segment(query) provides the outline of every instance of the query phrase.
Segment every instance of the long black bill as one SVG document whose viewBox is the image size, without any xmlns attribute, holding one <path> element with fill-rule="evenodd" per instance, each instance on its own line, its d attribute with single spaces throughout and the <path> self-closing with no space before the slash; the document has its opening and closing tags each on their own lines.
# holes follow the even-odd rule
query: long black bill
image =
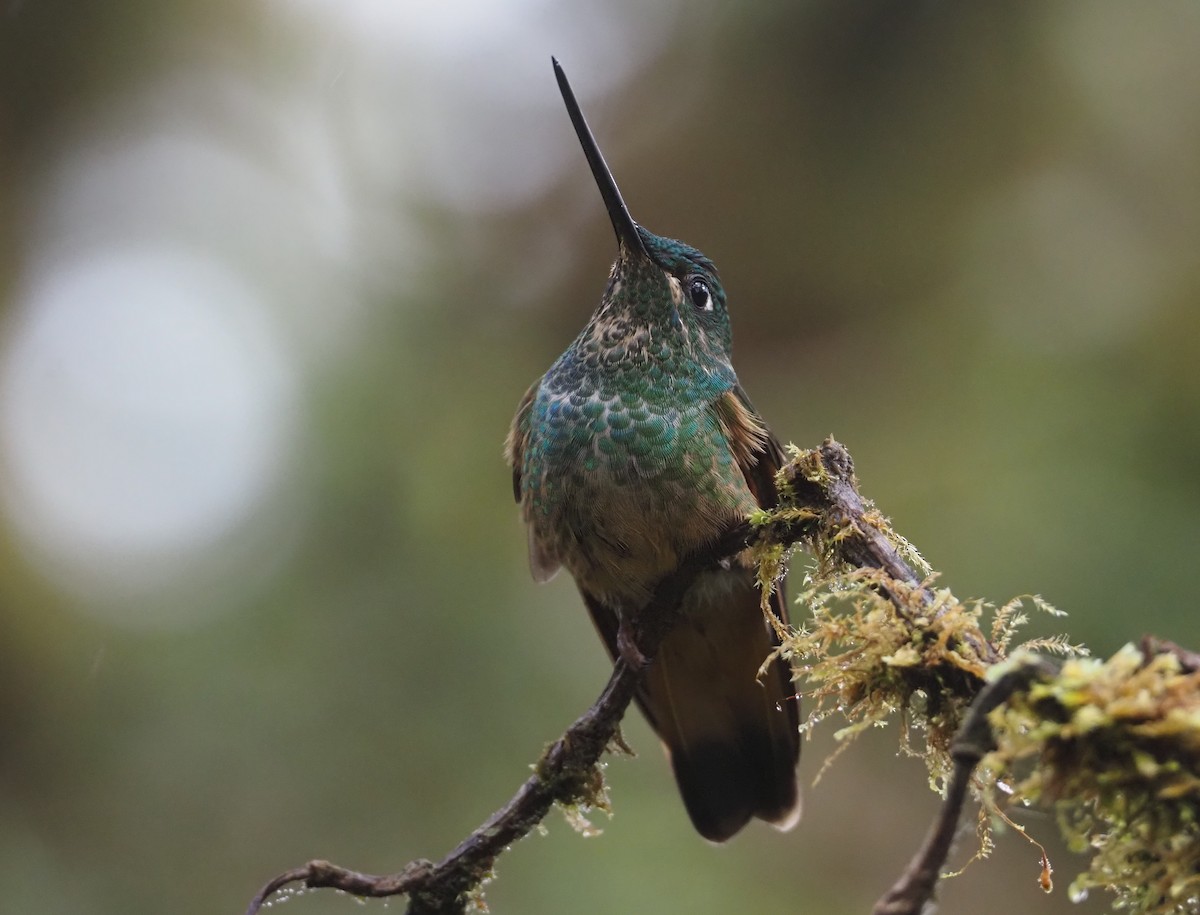
<svg viewBox="0 0 1200 915">
<path fill-rule="evenodd" d="M 619 243 L 629 251 L 649 257 L 633 220 L 582 112 L 558 59 L 551 57 L 557 82 L 572 122 L 604 201 Z"/>
</svg>

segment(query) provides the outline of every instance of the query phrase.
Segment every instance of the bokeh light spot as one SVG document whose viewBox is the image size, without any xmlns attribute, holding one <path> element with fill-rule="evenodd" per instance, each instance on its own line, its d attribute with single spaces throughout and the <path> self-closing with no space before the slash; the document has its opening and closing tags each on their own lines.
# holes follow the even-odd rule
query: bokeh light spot
<svg viewBox="0 0 1200 915">
<path fill-rule="evenodd" d="M 56 581 L 92 594 L 97 588 L 125 593 L 160 584 L 220 541 L 259 506 L 283 471 L 294 424 L 294 388 L 286 356 L 253 289 L 213 259 L 180 247 L 128 247 L 49 264 L 31 281 L 6 336 L 0 370 L 0 455 L 3 459 L 2 496 L 12 523 L 31 554 Z"/>
</svg>

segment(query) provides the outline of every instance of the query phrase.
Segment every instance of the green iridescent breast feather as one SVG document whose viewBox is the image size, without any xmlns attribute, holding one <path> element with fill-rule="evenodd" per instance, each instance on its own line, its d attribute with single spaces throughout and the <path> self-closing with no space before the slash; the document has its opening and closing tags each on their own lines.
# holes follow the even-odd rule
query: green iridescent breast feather
<svg viewBox="0 0 1200 915">
<path fill-rule="evenodd" d="M 601 304 L 584 329 L 541 380 L 522 419 L 525 449 L 520 461 L 522 486 L 532 516 L 550 517 L 564 510 L 583 511 L 588 503 L 585 493 L 614 484 L 645 489 L 651 502 L 665 496 L 683 503 L 726 504 L 730 497 L 721 488 L 744 489 L 735 456 L 713 408 L 720 399 L 736 389 L 738 382 L 729 358 L 729 333 L 724 294 L 711 261 L 691 246 L 640 230 L 650 257 L 624 257 L 616 262 Z M 699 277 L 706 283 L 706 309 L 696 308 L 684 290 L 687 283 Z"/>
</svg>

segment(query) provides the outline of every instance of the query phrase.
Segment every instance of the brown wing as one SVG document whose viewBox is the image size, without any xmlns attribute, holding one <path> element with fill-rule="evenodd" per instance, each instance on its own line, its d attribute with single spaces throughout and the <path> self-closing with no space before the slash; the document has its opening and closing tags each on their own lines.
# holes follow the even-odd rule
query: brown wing
<svg viewBox="0 0 1200 915">
<path fill-rule="evenodd" d="M 742 387 L 738 385 L 718 399 L 714 407 L 746 482 L 761 508 L 774 508 L 778 503 L 778 491 L 775 479 L 778 472 L 785 462 L 783 448 L 758 414 Z M 785 584 L 780 580 L 771 596 L 770 606 L 785 628 L 789 622 Z M 798 702 L 789 703 L 798 719 Z M 779 644 L 776 636 L 774 644 Z"/>
<path fill-rule="evenodd" d="M 716 399 L 712 407 L 750 489 L 761 508 L 772 508 L 779 499 L 774 477 L 785 461 L 782 447 L 756 411 L 740 385 Z"/>
<path fill-rule="evenodd" d="M 522 499 L 521 488 L 521 470 L 528 441 L 529 429 L 529 418 L 533 402 L 540 384 L 540 380 L 531 385 L 522 398 L 512 422 L 504 444 L 504 453 L 506 460 L 512 469 L 512 481 L 515 500 L 520 503 Z"/>
<path fill-rule="evenodd" d="M 505 441 L 504 450 L 505 456 L 512 469 L 513 496 L 519 505 L 523 503 L 521 472 L 529 438 L 529 422 L 532 406 L 539 387 L 540 381 L 530 386 L 521 400 Z M 560 568 L 560 560 L 549 548 L 545 540 L 538 537 L 530 518 L 527 506 L 523 506 L 527 529 L 530 567 L 534 579 L 539 582 L 550 581 Z"/>
<path fill-rule="evenodd" d="M 799 709 L 787 661 L 776 658 L 761 678 L 757 675 L 765 658 L 778 644 L 774 628 L 765 623 L 754 578 L 749 569 L 735 568 L 717 573 L 726 584 L 709 583 L 720 596 L 716 600 L 694 594 L 691 608 L 665 638 L 636 693 L 636 702 L 665 747 L 687 812 L 697 830 L 708 840 L 721 843 L 732 837 L 754 816 L 785 830 L 794 825 L 800 816 L 800 800 L 795 770 L 800 750 Z M 582 591 L 589 613 L 612 658 L 617 658 L 618 613 Z M 773 611 L 782 613 L 782 596 L 777 590 L 772 596 Z"/>
</svg>

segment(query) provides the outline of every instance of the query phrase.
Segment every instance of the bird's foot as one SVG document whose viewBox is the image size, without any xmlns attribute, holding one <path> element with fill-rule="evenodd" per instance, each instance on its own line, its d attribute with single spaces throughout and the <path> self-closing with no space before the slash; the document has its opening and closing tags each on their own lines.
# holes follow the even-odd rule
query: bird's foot
<svg viewBox="0 0 1200 915">
<path fill-rule="evenodd" d="M 641 673 L 649 664 L 651 659 L 646 656 L 637 645 L 636 636 L 636 626 L 624 616 L 620 619 L 617 635 L 617 647 L 619 656 L 632 671 Z"/>
</svg>

